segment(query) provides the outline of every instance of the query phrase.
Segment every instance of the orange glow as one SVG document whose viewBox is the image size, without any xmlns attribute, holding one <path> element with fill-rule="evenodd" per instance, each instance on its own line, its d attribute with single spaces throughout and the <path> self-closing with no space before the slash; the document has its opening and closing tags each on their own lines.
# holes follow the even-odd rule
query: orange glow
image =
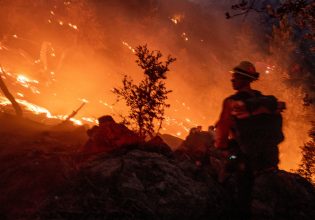
<svg viewBox="0 0 315 220">
<path fill-rule="evenodd" d="M 12 105 L 11 104 L 11 102 L 7 99 L 4 97 L 0 96 L 0 106 Z"/>
<path fill-rule="evenodd" d="M 39 81 L 38 80 L 34 80 L 29 78 L 24 75 L 20 74 L 18 74 L 16 78 L 16 82 L 18 83 L 22 86 L 29 89 L 34 93 L 36 94 L 40 94 L 40 92 L 38 88 L 32 85 L 35 84 L 39 84 Z"/>
<path fill-rule="evenodd" d="M 224 98 L 234 93 L 230 84 L 229 70 L 241 60 L 247 58 L 256 64 L 258 70 L 261 74 L 261 80 L 254 83 L 253 88 L 259 89 L 265 94 L 271 94 L 287 103 L 287 109 L 284 113 L 284 127 L 286 139 L 281 146 L 281 167 L 288 170 L 296 167 L 300 157 L 299 148 L 308 138 L 309 120 L 313 117 L 302 104 L 304 93 L 301 88 L 289 86 L 282 80 L 286 78 L 287 70 L 281 70 L 274 55 L 266 57 L 266 53 L 258 49 L 261 45 L 251 34 L 246 32 L 246 22 L 236 24 L 224 19 L 224 10 L 215 7 L 215 3 L 206 13 L 196 7 L 187 7 L 187 1 L 177 1 L 176 5 L 161 5 L 153 10 L 165 10 L 150 17 L 151 10 L 143 11 L 148 13 L 139 13 L 134 8 L 141 9 L 142 5 L 129 6 L 138 3 L 125 4 L 120 1 L 111 1 L 112 5 L 105 3 L 93 5 L 95 1 L 55 1 L 51 4 L 37 4 L 32 8 L 31 0 L 29 6 L 38 13 L 33 13 L 27 8 L 20 7 L 20 1 L 7 1 L 9 6 L 2 9 L 7 16 L 3 16 L 3 38 L 0 43 L 1 64 L 6 70 L 2 77 L 10 90 L 24 108 L 36 114 L 55 119 L 64 120 L 79 102 L 89 103 L 71 120 L 77 124 L 97 124 L 97 118 L 110 113 L 116 121 L 120 121 L 120 115 L 125 115 L 129 111 L 123 103 L 116 104 L 111 88 L 121 86 L 122 75 L 130 75 L 136 82 L 142 79 L 143 73 L 135 62 L 135 46 L 147 44 L 150 50 L 160 50 L 165 57 L 170 54 L 178 59 L 169 67 L 171 71 L 167 74 L 166 87 L 172 90 L 167 101 L 171 106 L 166 112 L 161 131 L 185 139 L 191 128 L 200 125 L 204 128 L 214 124 L 219 116 Z M 9 101 L 0 96 L 0 107 L 11 105 Z M 100 14 L 97 7 L 103 7 Z"/>
<path fill-rule="evenodd" d="M 182 38 L 186 41 L 190 40 L 189 39 L 186 33 L 184 31 L 181 35 Z"/>
<path fill-rule="evenodd" d="M 183 20 L 184 16 L 179 14 L 177 14 L 170 18 L 170 19 L 174 24 L 178 24 Z"/>
<path fill-rule="evenodd" d="M 20 104 L 27 110 L 31 112 L 36 115 L 39 115 L 44 114 L 47 118 L 51 119 L 55 119 L 64 120 L 67 118 L 67 115 L 52 115 L 50 111 L 47 109 L 31 103 L 25 100 L 17 99 L 15 100 Z M 84 117 L 83 116 L 81 120 L 73 118 L 69 119 L 76 125 L 83 125 L 82 119 L 83 120 L 92 124 L 96 124 L 97 120 L 93 118 Z M 7 99 L 5 97 L 1 97 L 0 95 L 0 106 L 4 106 L 11 105 L 11 102 Z"/>
<path fill-rule="evenodd" d="M 76 125 L 83 125 L 82 121 L 74 118 L 71 118 L 70 121 L 71 121 Z"/>
<path fill-rule="evenodd" d="M 24 97 L 24 94 L 18 92 L 17 95 L 21 97 Z"/>
<path fill-rule="evenodd" d="M 26 85 L 26 87 L 30 87 L 26 84 L 30 83 L 34 83 L 37 84 L 40 82 L 36 80 L 32 80 L 25 76 L 26 75 L 19 74 L 17 77 L 17 81 L 24 85 Z"/>
<path fill-rule="evenodd" d="M 52 115 L 49 110 L 48 110 L 44 108 L 31 103 L 25 100 L 17 99 L 17 102 L 25 107 L 26 107 L 26 109 L 34 113 L 35 114 L 45 114 L 47 118 L 55 118 L 55 116 L 52 116 Z"/>
<path fill-rule="evenodd" d="M 94 124 L 98 124 L 98 122 L 96 118 L 90 117 L 82 117 L 81 120 L 84 121 Z"/>
<path fill-rule="evenodd" d="M 79 99 L 78 100 L 84 103 L 88 103 L 89 101 L 87 99 L 83 98 Z"/>
<path fill-rule="evenodd" d="M 69 23 L 68 22 L 69 27 L 74 28 L 72 29 L 78 30 L 78 29 L 77 25 L 76 25 Z"/>
<path fill-rule="evenodd" d="M 127 42 L 123 41 L 122 44 L 124 45 L 130 50 L 134 53 L 135 53 L 135 49 L 130 46 Z"/>
</svg>

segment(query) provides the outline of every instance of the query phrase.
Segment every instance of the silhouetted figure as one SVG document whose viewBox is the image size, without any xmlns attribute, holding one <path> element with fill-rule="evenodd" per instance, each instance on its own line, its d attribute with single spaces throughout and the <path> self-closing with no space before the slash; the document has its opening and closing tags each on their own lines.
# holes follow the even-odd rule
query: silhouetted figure
<svg viewBox="0 0 315 220">
<path fill-rule="evenodd" d="M 226 98 L 223 103 L 223 108 L 219 120 L 216 125 L 215 136 L 215 147 L 221 150 L 225 161 L 224 169 L 219 176 L 219 180 L 223 182 L 228 172 L 236 174 L 236 201 L 239 205 L 239 210 L 242 218 L 246 219 L 250 218 L 250 194 L 253 182 L 254 175 L 258 175 L 261 172 L 278 169 L 279 156 L 278 145 L 284 139 L 282 131 L 282 118 L 280 113 L 285 107 L 284 102 L 278 102 L 274 96 L 265 96 L 259 91 L 251 89 L 251 83 L 259 78 L 259 74 L 256 70 L 254 65 L 247 61 L 243 61 L 231 71 L 232 75 L 232 85 L 236 93 Z"/>
<path fill-rule="evenodd" d="M 214 140 L 213 135 L 207 131 L 202 131 L 202 126 L 198 126 L 190 129 L 189 135 L 186 138 L 184 142 L 180 145 L 178 149 L 183 152 L 188 156 L 190 160 L 194 161 L 196 166 L 201 167 L 209 164 L 209 147 L 214 145 L 213 144 Z"/>
<path fill-rule="evenodd" d="M 95 152 L 103 151 L 108 152 L 120 148 L 124 146 L 133 145 L 140 143 L 142 141 L 139 136 L 122 124 L 116 123 L 112 117 L 108 115 L 98 118 L 99 126 L 94 126 L 86 132 L 88 133 L 89 139 L 84 148 L 86 151 Z"/>
<path fill-rule="evenodd" d="M 202 126 L 196 126 L 198 127 L 194 127 L 190 129 L 189 134 L 191 134 L 200 133 L 202 130 Z"/>
<path fill-rule="evenodd" d="M 214 125 L 210 125 L 208 128 L 208 133 L 210 133 L 214 138 L 215 134 L 215 126 Z"/>
</svg>

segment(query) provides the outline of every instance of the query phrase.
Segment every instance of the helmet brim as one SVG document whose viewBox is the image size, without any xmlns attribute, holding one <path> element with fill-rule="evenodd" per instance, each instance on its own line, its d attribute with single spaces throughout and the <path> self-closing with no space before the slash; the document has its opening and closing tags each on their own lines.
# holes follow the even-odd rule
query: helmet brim
<svg viewBox="0 0 315 220">
<path fill-rule="evenodd" d="M 255 77 L 251 75 L 248 73 L 242 71 L 236 70 L 231 70 L 228 72 L 232 73 L 236 73 L 247 77 L 251 79 L 256 80 L 259 78 L 257 77 Z M 258 75 L 259 75 L 259 73 L 255 73 Z"/>
</svg>

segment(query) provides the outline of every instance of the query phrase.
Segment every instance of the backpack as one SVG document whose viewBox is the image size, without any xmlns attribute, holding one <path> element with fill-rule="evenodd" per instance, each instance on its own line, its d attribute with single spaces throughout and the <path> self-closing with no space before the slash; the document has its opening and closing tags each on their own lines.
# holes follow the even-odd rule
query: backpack
<svg viewBox="0 0 315 220">
<path fill-rule="evenodd" d="M 285 139 L 282 130 L 282 117 L 280 113 L 276 112 L 277 108 L 277 99 L 273 96 L 264 96 L 261 92 L 254 90 L 253 93 L 241 92 L 231 96 L 229 98 L 236 101 L 241 101 L 245 103 L 246 109 L 250 112 L 262 106 L 263 106 L 271 111 L 268 113 L 263 113 L 255 115 L 251 115 L 245 118 L 234 118 L 235 122 L 235 126 L 233 128 L 235 135 L 235 139 L 239 146 L 240 152 L 243 155 L 251 162 L 254 167 L 253 169 L 277 165 L 279 161 L 278 156 L 279 153 L 277 145 Z"/>
</svg>

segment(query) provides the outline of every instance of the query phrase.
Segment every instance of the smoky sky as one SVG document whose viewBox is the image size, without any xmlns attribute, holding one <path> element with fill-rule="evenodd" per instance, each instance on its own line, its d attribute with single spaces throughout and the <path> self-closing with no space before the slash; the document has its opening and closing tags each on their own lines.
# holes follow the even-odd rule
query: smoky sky
<svg viewBox="0 0 315 220">
<path fill-rule="evenodd" d="M 228 71 L 242 60 L 249 60 L 255 63 L 262 76 L 257 85 L 265 93 L 278 95 L 285 101 L 289 100 L 294 104 L 301 102 L 297 90 L 292 91 L 280 82 L 283 77 L 280 73 L 263 74 L 268 64 L 275 60 L 268 55 L 268 36 L 272 28 L 261 24 L 261 17 L 256 13 L 251 13 L 245 18 L 225 19 L 225 13 L 235 1 L 193 0 L 83 0 L 72 1 L 48 0 L 26 1 L 22 0 L 10 1 L 2 0 L 0 10 L 1 26 L 0 31 L 1 45 L 4 49 L 0 51 L 1 64 L 10 72 L 22 73 L 39 81 L 40 94 L 34 94 L 31 90 L 20 87 L 13 79 L 6 79 L 13 93 L 22 92 L 26 100 L 49 109 L 54 114 L 68 114 L 80 104 L 82 97 L 90 102 L 81 110 L 78 116 L 100 117 L 105 114 L 111 114 L 117 119 L 119 114 L 125 113 L 126 109 L 123 104 L 116 104 L 114 109 L 108 107 L 116 102 L 111 88 L 121 86 L 121 80 L 125 74 L 131 76 L 137 83 L 144 75 L 136 64 L 132 48 L 146 44 L 150 50 L 160 50 L 164 56 L 170 55 L 178 60 L 170 66 L 170 71 L 167 75 L 166 86 L 173 91 L 169 96 L 170 109 L 165 112 L 169 122 L 164 124 L 167 129 L 163 131 L 184 138 L 191 127 L 203 124 L 204 129 L 216 122 L 219 116 L 223 99 L 233 93 L 230 83 L 230 76 Z M 308 130 L 302 119 L 288 130 L 291 142 L 284 146 L 285 152 L 284 157 L 289 159 L 284 163 L 286 167 L 295 167 L 298 160 L 298 145 L 303 143 L 307 134 L 295 134 L 291 129 Z M 292 118 L 301 113 L 299 109 L 293 108 L 287 115 Z"/>
</svg>

